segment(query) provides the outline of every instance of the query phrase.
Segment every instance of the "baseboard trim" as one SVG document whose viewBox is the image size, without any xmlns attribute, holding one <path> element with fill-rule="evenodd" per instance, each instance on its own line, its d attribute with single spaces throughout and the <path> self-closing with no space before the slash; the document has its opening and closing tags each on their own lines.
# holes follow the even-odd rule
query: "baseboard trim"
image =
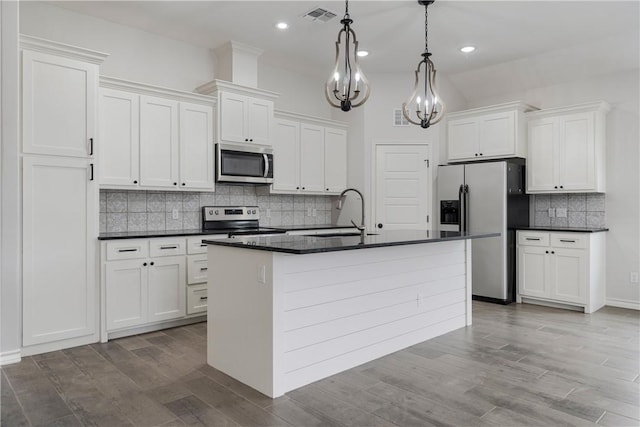
<svg viewBox="0 0 640 427">
<path fill-rule="evenodd" d="M 0 354 L 0 366 L 17 363 L 21 361 L 21 352 L 18 348 L 18 350 L 14 350 L 1 353 Z"/>
<path fill-rule="evenodd" d="M 612 298 L 607 298 L 606 301 L 606 305 L 615 307 L 631 309 L 636 310 L 640 310 L 640 302 L 631 300 L 618 299 Z"/>
</svg>

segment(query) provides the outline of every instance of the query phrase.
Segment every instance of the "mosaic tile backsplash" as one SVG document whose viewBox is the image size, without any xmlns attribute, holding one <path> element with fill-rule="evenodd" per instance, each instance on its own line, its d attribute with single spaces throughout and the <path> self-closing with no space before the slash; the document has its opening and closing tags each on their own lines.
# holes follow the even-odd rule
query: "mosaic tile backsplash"
<svg viewBox="0 0 640 427">
<path fill-rule="evenodd" d="M 533 226 L 540 226 L 563 227 L 586 227 L 593 228 L 606 226 L 605 217 L 605 194 L 599 193 L 579 193 L 575 194 L 552 194 L 546 195 L 540 194 L 531 196 L 532 202 L 535 208 L 535 214 L 533 220 Z M 566 217 L 558 217 L 558 209 L 566 209 Z M 549 209 L 554 209 L 555 216 L 550 218 Z"/>
<path fill-rule="evenodd" d="M 256 186 L 246 185 L 229 185 L 217 184 L 215 193 L 207 192 L 182 192 L 104 190 L 100 190 L 100 232 L 149 231 L 157 231 L 201 228 L 201 206 L 219 205 L 259 206 L 261 214 L 260 225 L 265 226 L 277 226 L 331 224 L 331 204 L 337 198 L 328 196 L 286 195 L 256 195 Z M 178 213 L 178 219 L 173 218 L 174 208 Z M 267 209 L 271 211 L 267 218 Z M 312 215 L 307 215 L 310 208 Z"/>
</svg>

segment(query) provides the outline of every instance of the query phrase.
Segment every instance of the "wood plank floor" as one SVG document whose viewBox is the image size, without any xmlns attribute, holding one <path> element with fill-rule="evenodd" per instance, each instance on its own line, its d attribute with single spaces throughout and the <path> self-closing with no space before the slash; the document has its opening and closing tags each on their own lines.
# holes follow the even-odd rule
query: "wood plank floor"
<svg viewBox="0 0 640 427">
<path fill-rule="evenodd" d="M 25 358 L 19 363 L 1 368 L 1 425 L 6 426 L 192 426 L 363 426 L 581 426 L 585 425 L 640 426 L 640 312 L 606 307 L 591 315 L 525 304 L 505 306 L 474 302 L 474 325 L 417 345 L 291 392 L 284 397 L 272 400 L 206 365 L 206 323 L 198 324 Z"/>
</svg>

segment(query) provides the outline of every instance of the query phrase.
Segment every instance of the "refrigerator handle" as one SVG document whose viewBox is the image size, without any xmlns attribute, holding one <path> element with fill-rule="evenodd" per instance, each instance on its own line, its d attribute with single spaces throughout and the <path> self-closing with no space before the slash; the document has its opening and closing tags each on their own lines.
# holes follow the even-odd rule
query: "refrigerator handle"
<svg viewBox="0 0 640 427">
<path fill-rule="evenodd" d="M 459 213 L 459 230 L 457 231 L 463 232 L 465 228 L 465 222 L 466 218 L 465 211 L 466 211 L 464 203 L 465 203 L 464 196 L 464 186 L 462 183 L 459 187 L 458 199 Z"/>
<path fill-rule="evenodd" d="M 464 187 L 464 231 L 466 232 L 470 231 L 470 214 L 469 193 L 469 185 L 465 184 Z"/>
</svg>

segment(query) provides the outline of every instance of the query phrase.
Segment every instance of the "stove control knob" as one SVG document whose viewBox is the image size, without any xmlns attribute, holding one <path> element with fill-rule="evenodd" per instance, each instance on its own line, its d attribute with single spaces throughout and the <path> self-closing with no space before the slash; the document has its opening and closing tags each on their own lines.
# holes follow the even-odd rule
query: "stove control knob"
<svg viewBox="0 0 640 427">
<path fill-rule="evenodd" d="M 215 210 L 215 215 L 219 215 L 219 210 Z"/>
<path fill-rule="evenodd" d="M 255 208 L 254 210 L 251 211 L 252 214 L 255 214 L 256 212 Z"/>
<path fill-rule="evenodd" d="M 209 212 L 209 215 L 213 215 L 213 210 L 209 210 L 208 214 Z"/>
</svg>

